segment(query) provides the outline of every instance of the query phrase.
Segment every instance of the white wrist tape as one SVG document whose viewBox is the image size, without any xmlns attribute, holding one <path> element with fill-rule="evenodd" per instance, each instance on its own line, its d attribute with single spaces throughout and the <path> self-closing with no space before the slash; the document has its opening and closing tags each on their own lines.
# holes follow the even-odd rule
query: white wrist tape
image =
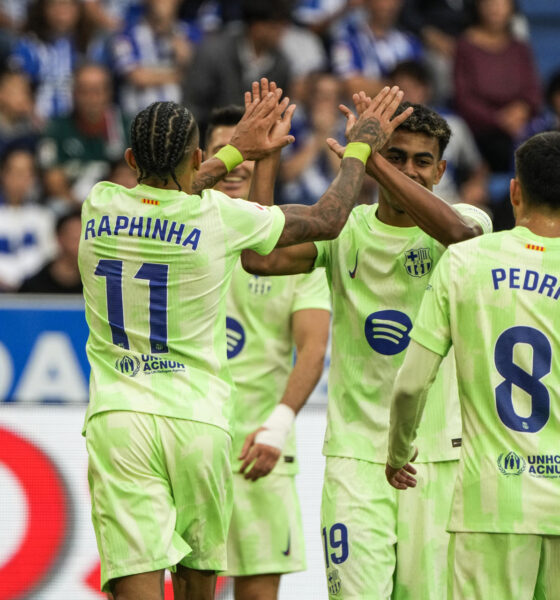
<svg viewBox="0 0 560 600">
<path fill-rule="evenodd" d="M 258 432 L 255 438 L 255 443 L 268 445 L 276 448 L 282 451 L 292 427 L 295 417 L 295 413 L 288 405 L 280 403 L 276 406 L 270 415 L 262 425 L 264 429 Z"/>
</svg>

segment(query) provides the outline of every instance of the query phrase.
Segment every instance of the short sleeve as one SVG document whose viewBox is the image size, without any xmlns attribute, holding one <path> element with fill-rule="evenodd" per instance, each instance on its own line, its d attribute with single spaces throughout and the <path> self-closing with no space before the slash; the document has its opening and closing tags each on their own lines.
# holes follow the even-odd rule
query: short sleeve
<svg viewBox="0 0 560 600">
<path fill-rule="evenodd" d="M 410 337 L 418 343 L 435 353 L 445 357 L 451 345 L 449 299 L 449 277 L 450 251 L 445 252 L 437 265 L 431 280 L 427 287 L 423 297 L 419 312 L 416 318 Z"/>
<path fill-rule="evenodd" d="M 452 207 L 463 216 L 467 217 L 479 224 L 484 234 L 493 232 L 492 222 L 488 214 L 484 211 L 475 206 L 464 203 L 458 203 Z"/>
<path fill-rule="evenodd" d="M 277 206 L 266 206 L 240 199 L 235 199 L 215 190 L 205 190 L 203 194 L 210 197 L 218 204 L 227 237 L 227 244 L 232 250 L 240 252 L 245 249 L 251 249 L 262 255 L 268 254 L 274 249 L 283 230 L 285 222 L 284 212 Z"/>
<path fill-rule="evenodd" d="M 320 268 L 309 273 L 300 275 L 296 286 L 292 308 L 292 313 L 300 310 L 309 309 L 323 309 L 331 312 L 330 293 L 324 269 Z"/>
<path fill-rule="evenodd" d="M 321 267 L 329 268 L 331 255 L 330 251 L 331 247 L 331 241 L 314 241 L 317 251 L 317 256 L 314 263 L 314 268 Z"/>
</svg>

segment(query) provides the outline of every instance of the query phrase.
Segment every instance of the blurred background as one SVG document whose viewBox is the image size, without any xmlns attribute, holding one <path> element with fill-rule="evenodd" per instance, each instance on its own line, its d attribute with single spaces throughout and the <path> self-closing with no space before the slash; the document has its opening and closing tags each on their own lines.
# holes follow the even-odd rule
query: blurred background
<svg viewBox="0 0 560 600">
<path fill-rule="evenodd" d="M 547 0 L 0 0 L 0 600 L 69 598 L 83 600 L 102 598 L 97 590 L 98 560 L 89 514 L 85 448 L 80 433 L 87 397 L 88 368 L 84 347 L 87 335 L 77 261 L 81 205 L 93 183 L 107 179 L 131 188 L 137 183 L 122 157 L 128 142 L 130 121 L 138 111 L 157 99 L 182 102 L 195 113 L 202 131 L 212 108 L 241 102 L 252 81 L 265 76 L 277 82 L 298 106 L 292 123 L 296 142 L 284 150 L 275 195 L 276 203 L 316 203 L 335 175 L 338 163 L 323 142 L 328 136 L 343 140 L 344 120 L 337 108 L 361 88 L 373 96 L 385 83 L 400 85 L 407 100 L 430 105 L 446 117 L 454 134 L 446 152 L 447 174 L 434 191 L 449 203 L 468 202 L 488 211 L 498 231 L 514 224 L 508 196 L 515 147 L 535 132 L 560 129 L 560 2 Z M 318 514 L 323 464 L 321 448 L 325 420 L 327 360 L 325 376 L 298 420 L 299 453 L 302 471 L 298 479 L 306 531 L 309 572 L 283 577 L 280 598 L 322 598 L 325 592 Z M 370 180 L 364 186 L 359 202 L 376 203 L 376 184 Z M 220 580 L 218 598 L 230 597 L 230 583 Z"/>
</svg>

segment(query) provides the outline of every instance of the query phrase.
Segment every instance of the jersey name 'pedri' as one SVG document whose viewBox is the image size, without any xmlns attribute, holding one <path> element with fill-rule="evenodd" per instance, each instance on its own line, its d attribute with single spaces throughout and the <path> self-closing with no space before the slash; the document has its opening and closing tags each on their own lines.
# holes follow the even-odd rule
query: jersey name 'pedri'
<svg viewBox="0 0 560 600">
<path fill-rule="evenodd" d="M 214 190 L 205 190 L 201 196 L 140 185 L 132 189 L 105 182 L 95 185 L 83 206 L 79 262 L 86 304 L 86 316 L 90 331 L 86 349 L 91 366 L 90 401 L 85 422 L 95 413 L 110 410 L 129 410 L 205 422 L 229 430 L 231 383 L 226 357 L 225 296 L 233 270 L 243 249 L 250 248 L 265 255 L 273 249 L 283 229 L 284 215 L 277 207 L 270 208 L 234 199 Z"/>
<path fill-rule="evenodd" d="M 332 341 L 327 428 L 323 450 L 325 455 L 355 458 L 384 464 L 386 460 L 391 392 L 410 340 L 409 335 L 432 271 L 445 250 L 444 246 L 417 227 L 394 227 L 381 222 L 376 216 L 377 206 L 362 205 L 355 208 L 339 237 L 329 242 L 316 242 L 318 253 L 315 266 L 325 266 L 332 291 L 333 307 Z M 419 463 L 458 459 L 461 427 L 454 365 L 451 358 L 443 363 L 431 391 L 426 407 L 426 414 L 418 433 Z M 484 232 L 491 231 L 491 222 L 484 212 L 470 205 L 457 204 L 453 207 L 464 215 L 478 222 Z"/>
<path fill-rule="evenodd" d="M 493 532 L 560 535 L 560 290 L 560 239 L 537 236 L 523 226 L 512 230 L 481 237 L 450 247 L 437 268 L 418 315 L 411 338 L 434 352 L 444 356 L 452 342 L 457 358 L 457 372 L 463 423 L 463 444 L 449 527 L 451 531 Z"/>
</svg>

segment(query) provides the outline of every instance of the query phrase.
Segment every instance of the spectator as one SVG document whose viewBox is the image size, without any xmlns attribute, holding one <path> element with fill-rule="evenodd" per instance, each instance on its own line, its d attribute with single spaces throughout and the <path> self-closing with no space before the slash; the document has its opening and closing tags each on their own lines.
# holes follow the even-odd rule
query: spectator
<svg viewBox="0 0 560 600">
<path fill-rule="evenodd" d="M 352 93 L 362 90 L 372 97 L 383 87 L 386 79 L 397 63 L 408 60 L 421 58 L 422 49 L 419 40 L 412 35 L 398 29 L 397 24 L 404 0 L 365 0 L 366 13 L 362 15 L 356 15 L 342 23 L 338 29 L 332 48 L 332 60 L 334 72 L 344 80 L 346 94 L 350 96 Z"/>
<path fill-rule="evenodd" d="M 549 79 L 546 90 L 546 106 L 542 113 L 533 119 L 529 124 L 523 135 L 524 140 L 538 133 L 546 131 L 560 130 L 560 70 L 557 70 Z"/>
<path fill-rule="evenodd" d="M 277 0 L 273 2 L 264 2 L 260 0 L 243 0 L 243 26 L 232 24 L 221 32 L 208 36 L 198 47 L 193 64 L 184 81 L 185 99 L 203 128 L 211 110 L 216 107 L 243 103 L 245 90 L 251 89 L 251 83 L 264 76 L 286 91 L 290 82 L 290 69 L 288 61 L 280 49 L 281 39 L 290 17 L 290 7 L 289 0 Z"/>
<path fill-rule="evenodd" d="M 146 14 L 142 19 L 114 39 L 111 49 L 111 53 L 115 71 L 119 79 L 119 92 L 121 104 L 126 115 L 132 116 L 154 101 L 169 101 L 180 102 L 181 98 L 180 81 L 183 73 L 191 61 L 195 44 L 199 36 L 197 29 L 178 19 L 179 0 L 146 0 Z"/>
<path fill-rule="evenodd" d="M 296 22 L 304 26 L 321 37 L 326 49 L 330 48 L 331 44 L 333 31 L 339 21 L 349 15 L 356 9 L 362 7 L 366 0 L 297 0 L 296 5 L 293 11 L 293 15 Z"/>
<path fill-rule="evenodd" d="M 38 180 L 33 154 L 27 149 L 13 149 L 4 155 L 0 164 L 0 291 L 14 291 L 19 288 L 24 279 L 37 272 L 54 254 L 53 218 L 50 211 L 34 202 L 37 196 Z"/>
<path fill-rule="evenodd" d="M 454 67 L 455 105 L 458 112 L 467 122 L 474 134 L 480 150 L 493 172 L 511 171 L 514 143 L 520 136 L 533 116 L 538 112 L 541 102 L 540 84 L 531 49 L 526 42 L 516 39 L 511 30 L 514 8 L 513 0 L 476 0 L 477 22 L 458 39 Z"/>
<path fill-rule="evenodd" d="M 418 36 L 422 41 L 425 48 L 425 59 L 430 68 L 434 83 L 434 98 L 439 105 L 449 101 L 453 95 L 452 72 L 457 38 L 472 22 L 474 0 L 405 0 L 400 20 L 401 26 Z"/>
<path fill-rule="evenodd" d="M 81 0 L 34 0 L 29 9 L 29 15 L 24 31 L 24 36 L 16 43 L 11 59 L 11 64 L 27 73 L 36 89 L 36 114 L 44 120 L 50 118 L 67 114 L 72 108 L 72 76 L 79 57 L 86 55 L 90 36 L 83 17 Z"/>
<path fill-rule="evenodd" d="M 4 153 L 5 149 L 12 146 L 20 147 L 24 146 L 34 150 L 38 136 L 38 128 L 34 112 L 34 102 L 29 79 L 24 73 L 19 72 L 8 69 L 0 73 L 0 155 Z"/>
<path fill-rule="evenodd" d="M 451 204 L 462 202 L 483 207 L 488 203 L 488 170 L 479 152 L 472 134 L 468 126 L 462 118 L 448 109 L 438 109 L 438 113 L 446 119 L 452 134 L 442 158 L 448 163 L 441 181 L 434 188 L 434 192 Z M 390 78 L 391 84 L 399 86 L 405 94 L 404 98 L 409 102 L 431 106 L 433 105 L 433 90 L 432 81 L 429 70 L 422 63 L 409 61 L 398 64 Z"/>
<path fill-rule="evenodd" d="M 74 112 L 70 115 L 54 119 L 48 124 L 45 135 L 40 144 L 39 154 L 41 165 L 45 172 L 44 178 L 47 197 L 51 200 L 81 203 L 94 183 L 107 176 L 110 167 L 110 163 L 122 157 L 128 144 L 128 135 L 129 123 L 125 121 L 119 109 L 112 101 L 112 88 L 110 74 L 103 66 L 95 64 L 84 64 L 75 72 L 74 97 Z"/>
<path fill-rule="evenodd" d="M 81 281 L 77 258 L 81 231 L 81 214 L 79 210 L 74 211 L 61 215 L 57 220 L 55 228 L 58 251 L 53 260 L 49 262 L 38 272 L 24 281 L 19 291 L 27 293 L 60 293 L 81 294 L 83 289 Z"/>
<path fill-rule="evenodd" d="M 84 3 L 84 8 L 86 16 L 92 25 L 103 32 L 110 33 L 121 31 L 135 23 L 140 17 L 143 11 L 143 0 L 82 0 Z"/>
<path fill-rule="evenodd" d="M 341 87 L 337 78 L 327 73 L 314 73 L 306 80 L 305 91 L 292 120 L 291 132 L 295 137 L 295 142 L 283 150 L 283 157 L 280 167 L 279 204 L 290 203 L 313 204 L 318 200 L 328 187 L 339 169 L 340 159 L 331 151 L 326 143 L 328 137 L 344 140 L 345 119 L 338 109 L 341 98 Z"/>
</svg>

